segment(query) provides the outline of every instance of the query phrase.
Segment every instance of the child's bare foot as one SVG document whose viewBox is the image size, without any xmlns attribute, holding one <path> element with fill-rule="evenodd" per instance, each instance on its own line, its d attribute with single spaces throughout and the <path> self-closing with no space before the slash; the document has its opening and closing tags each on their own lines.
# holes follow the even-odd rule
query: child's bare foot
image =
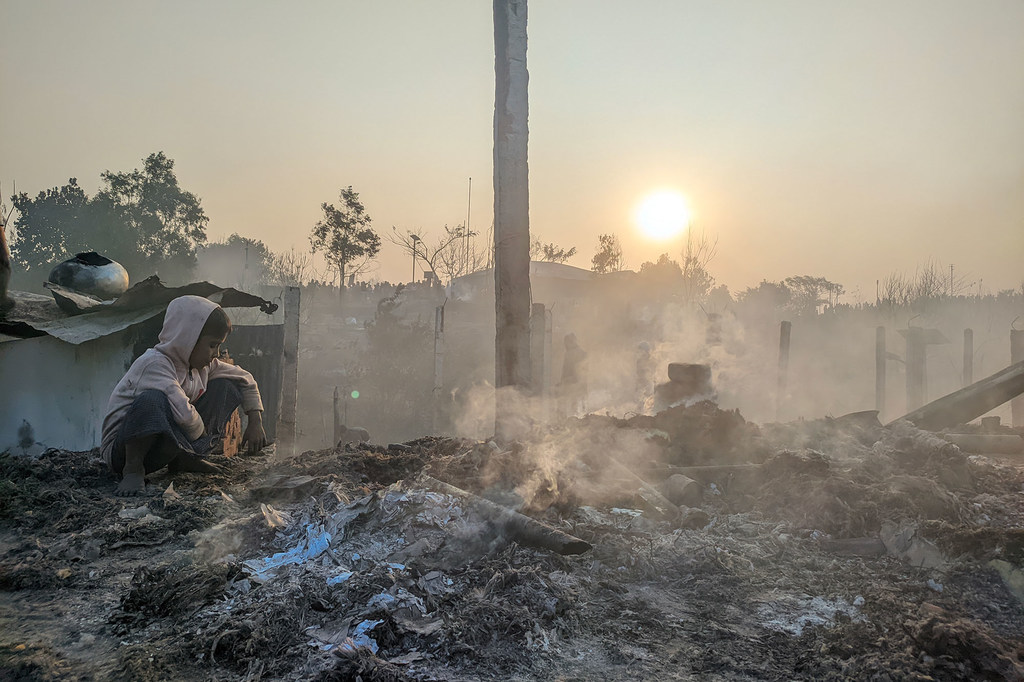
<svg viewBox="0 0 1024 682">
<path fill-rule="evenodd" d="M 181 473 L 185 472 L 198 473 L 211 473 L 222 474 L 226 473 L 226 468 L 220 465 L 211 463 L 193 455 L 183 453 L 170 462 L 168 469 L 168 473 Z"/>
<path fill-rule="evenodd" d="M 145 479 L 144 474 L 136 473 L 128 473 L 123 476 L 115 491 L 115 496 L 125 497 L 136 496 L 145 492 Z"/>
</svg>

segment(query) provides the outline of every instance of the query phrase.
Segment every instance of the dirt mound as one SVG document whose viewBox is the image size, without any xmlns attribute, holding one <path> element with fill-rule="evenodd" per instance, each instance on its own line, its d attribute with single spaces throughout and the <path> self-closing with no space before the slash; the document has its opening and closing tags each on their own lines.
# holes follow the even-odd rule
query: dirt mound
<svg viewBox="0 0 1024 682">
<path fill-rule="evenodd" d="M 954 617 L 938 607 L 926 604 L 922 608 L 923 619 L 908 623 L 913 639 L 924 652 L 934 659 L 936 668 L 965 679 L 1015 681 L 1024 679 L 1024 644 L 1019 640 L 1012 644 L 994 635 L 991 630 L 975 621 Z"/>
<path fill-rule="evenodd" d="M 942 439 L 904 424 L 882 429 L 865 417 L 756 427 L 707 403 L 628 420 L 592 417 L 553 426 L 522 442 L 502 445 L 433 437 L 391 446 L 365 444 L 310 452 L 287 460 L 233 458 L 223 476 L 154 475 L 149 496 L 127 500 L 110 497 L 113 482 L 88 454 L 51 453 L 43 461 L 0 459 L 13 498 L 0 521 L 0 676 L 13 670 L 29 679 L 83 678 L 113 679 L 319 679 L 323 680 L 528 679 L 1014 679 L 1020 675 L 1024 607 L 1012 594 L 1022 558 L 1022 470 L 965 455 Z M 565 556 L 525 546 L 474 494 L 593 546 L 583 554 Z M 660 514 L 650 492 L 671 475 L 700 479 L 693 507 Z M 77 527 L 55 499 L 87 506 Z M 913 561 L 925 549 L 940 561 Z"/>
<path fill-rule="evenodd" d="M 652 437 L 665 439 L 666 463 L 682 466 L 715 463 L 760 462 L 768 452 L 757 425 L 746 422 L 737 410 L 722 410 L 713 401 L 704 401 L 689 405 L 681 405 L 667 409 L 654 415 L 639 415 L 625 419 L 590 414 L 578 421 L 584 430 L 605 424 L 646 431 Z"/>
<path fill-rule="evenodd" d="M 114 477 L 96 451 L 75 453 L 51 449 L 36 457 L 16 456 L 6 452 L 0 454 L 0 525 L 15 525 L 29 529 L 45 529 L 49 532 L 63 532 L 92 526 L 119 505 L 104 492 L 115 484 Z"/>
<path fill-rule="evenodd" d="M 19 644 L 21 645 L 0 645 L 0 678 L 8 682 L 57 682 L 87 680 L 92 676 L 78 674 L 71 665 L 50 647 L 46 646 Z"/>
</svg>

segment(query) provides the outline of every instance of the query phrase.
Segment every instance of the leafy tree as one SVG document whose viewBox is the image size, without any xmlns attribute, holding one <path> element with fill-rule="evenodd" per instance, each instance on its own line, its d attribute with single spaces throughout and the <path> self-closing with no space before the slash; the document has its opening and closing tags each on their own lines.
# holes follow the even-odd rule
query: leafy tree
<svg viewBox="0 0 1024 682">
<path fill-rule="evenodd" d="M 791 299 L 791 293 L 787 286 L 780 282 L 772 282 L 763 279 L 757 287 L 748 287 L 737 294 L 737 302 L 745 306 L 768 310 L 773 309 L 780 310 L 787 307 Z"/>
<path fill-rule="evenodd" d="M 311 246 L 314 253 L 322 251 L 329 264 L 338 270 L 340 278 L 340 286 L 345 287 L 346 272 L 351 268 L 350 275 L 358 274 L 379 251 L 381 244 L 380 236 L 370 227 L 371 219 L 366 213 L 357 193 L 350 186 L 340 191 L 340 208 L 326 202 L 321 205 L 325 217 L 314 225 L 310 237 Z"/>
<path fill-rule="evenodd" d="M 161 151 L 145 158 L 143 169 L 119 173 L 106 171 L 101 175 L 104 185 L 93 201 L 105 209 L 106 217 L 116 219 L 127 229 L 121 230 L 136 238 L 136 248 L 143 256 L 147 265 L 155 269 L 160 265 L 172 264 L 189 269 L 194 266 L 196 248 L 205 242 L 208 219 L 195 195 L 180 188 L 173 170 L 174 162 Z"/>
<path fill-rule="evenodd" d="M 843 287 L 822 277 L 815 277 L 804 275 L 785 278 L 784 283 L 791 294 L 791 305 L 794 313 L 800 315 L 815 315 L 821 306 L 826 305 L 833 308 L 844 291 Z"/>
<path fill-rule="evenodd" d="M 38 270 L 47 270 L 69 256 L 74 246 L 69 246 L 70 240 L 82 244 L 81 237 L 73 239 L 71 235 L 80 232 L 90 232 L 89 199 L 78 184 L 76 178 L 71 178 L 67 185 L 42 191 L 34 198 L 30 198 L 27 193 L 14 194 L 11 199 L 18 216 L 14 223 L 14 237 L 11 245 L 12 259 L 16 267 L 33 274 Z M 102 248 L 97 245 L 95 251 Z"/>
<path fill-rule="evenodd" d="M 592 271 L 599 273 L 617 272 L 623 269 L 623 254 L 621 245 L 617 237 L 613 234 L 600 234 L 599 239 L 598 248 L 596 253 L 592 259 Z"/>
<path fill-rule="evenodd" d="M 679 263 L 669 257 L 667 253 L 660 255 L 656 262 L 644 262 L 640 268 L 640 276 L 647 284 L 655 287 L 662 292 L 672 294 L 682 289 L 683 273 Z"/>
<path fill-rule="evenodd" d="M 530 248 L 530 256 L 531 260 L 539 260 L 548 262 L 563 263 L 573 256 L 577 253 L 576 247 L 571 247 L 567 250 L 559 247 L 553 243 L 543 244 L 539 238 L 531 239 Z"/>
<path fill-rule="evenodd" d="M 180 188 L 173 170 L 174 162 L 161 151 L 144 158 L 142 169 L 117 173 L 108 170 L 101 174 L 101 189 L 90 199 L 72 177 L 66 185 L 41 192 L 33 198 L 22 192 L 11 199 L 19 215 L 14 224 L 14 261 L 27 271 L 48 271 L 53 265 L 77 252 L 95 250 L 121 263 L 135 280 L 163 268 L 192 269 L 197 247 L 205 242 L 208 219 L 195 195 Z"/>
</svg>

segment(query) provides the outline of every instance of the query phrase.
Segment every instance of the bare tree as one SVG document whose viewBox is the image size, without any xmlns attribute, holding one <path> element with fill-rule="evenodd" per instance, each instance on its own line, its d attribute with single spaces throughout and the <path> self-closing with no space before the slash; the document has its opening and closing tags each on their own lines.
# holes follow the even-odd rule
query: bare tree
<svg viewBox="0 0 1024 682">
<path fill-rule="evenodd" d="M 2 196 L 2 189 L 0 189 L 0 315 L 4 315 L 15 305 L 13 300 L 8 296 L 9 283 L 12 275 L 11 256 L 7 242 L 6 227 L 13 208 L 8 210 Z"/>
<path fill-rule="evenodd" d="M 918 269 L 913 284 L 912 299 L 918 302 L 924 302 L 942 297 L 947 292 L 947 282 L 942 266 L 936 261 L 930 260 Z"/>
<path fill-rule="evenodd" d="M 909 281 L 902 273 L 895 272 L 888 275 L 882 279 L 878 296 L 878 303 L 886 306 L 890 308 L 896 308 L 909 305 L 912 298 L 912 293 L 913 283 Z"/>
<path fill-rule="evenodd" d="M 682 258 L 681 268 L 683 277 L 683 285 L 682 298 L 684 302 L 694 302 L 703 301 L 714 285 L 715 280 L 707 270 L 707 266 L 717 253 L 717 236 L 712 242 L 702 230 L 698 235 L 692 228 L 687 231 L 686 243 L 681 254 Z"/>
<path fill-rule="evenodd" d="M 307 252 L 297 253 L 293 247 L 290 251 L 278 253 L 272 253 L 266 266 L 266 273 L 267 283 L 282 286 L 300 286 L 308 283 L 312 276 L 312 259 Z"/>
<path fill-rule="evenodd" d="M 467 232 L 464 225 L 452 227 L 445 225 L 441 235 L 429 241 L 426 235 L 400 231 L 395 227 L 386 235 L 387 239 L 413 258 L 414 262 L 420 261 L 425 265 L 424 269 L 432 272 L 441 280 L 448 283 L 455 278 L 482 268 L 487 256 L 486 252 L 477 248 L 473 239 L 477 233 L 472 231 Z"/>
</svg>

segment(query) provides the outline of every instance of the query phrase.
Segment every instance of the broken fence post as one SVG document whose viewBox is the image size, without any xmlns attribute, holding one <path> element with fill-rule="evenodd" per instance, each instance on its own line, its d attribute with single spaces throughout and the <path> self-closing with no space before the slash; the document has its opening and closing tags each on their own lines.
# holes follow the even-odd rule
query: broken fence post
<svg viewBox="0 0 1024 682">
<path fill-rule="evenodd" d="M 290 455 L 294 453 L 296 436 L 296 414 L 300 299 L 301 293 L 299 287 L 290 286 L 285 288 L 284 299 L 284 338 L 281 406 L 277 434 L 278 454 Z"/>
<path fill-rule="evenodd" d="M 445 304 L 435 308 L 434 351 L 434 377 L 432 395 L 432 421 L 434 434 L 438 434 L 440 430 L 443 386 L 443 371 L 445 347 L 444 331 L 445 313 Z"/>
<path fill-rule="evenodd" d="M 592 549 L 592 545 L 582 540 L 515 511 L 503 507 L 491 501 L 429 476 L 424 475 L 421 480 L 428 487 L 438 492 L 463 499 L 478 512 L 497 525 L 513 539 L 525 546 L 548 550 L 564 555 L 581 554 Z"/>
<path fill-rule="evenodd" d="M 973 357 L 974 353 L 973 346 L 973 330 L 969 328 L 965 328 L 963 334 L 964 334 L 963 349 L 963 371 L 962 386 L 965 387 L 973 383 Z"/>
<path fill-rule="evenodd" d="M 884 326 L 877 326 L 876 331 L 875 356 L 876 371 L 875 400 L 875 409 L 882 415 L 885 409 L 886 385 L 886 331 Z"/>
<path fill-rule="evenodd" d="M 918 327 L 908 327 L 906 338 L 906 402 L 908 411 L 917 409 L 924 404 L 926 393 L 926 347 L 923 336 L 924 330 Z"/>
<path fill-rule="evenodd" d="M 342 435 L 342 431 L 345 427 L 341 412 L 341 400 L 339 387 L 335 387 L 333 395 L 333 436 L 332 447 L 337 445 L 341 439 Z"/>
<path fill-rule="evenodd" d="M 1010 335 L 1010 362 L 1013 364 L 1024 362 L 1024 330 L 1011 330 Z M 1013 428 L 1019 428 L 1024 427 L 1024 397 L 1017 397 L 1011 401 L 1011 424 Z"/>
</svg>

